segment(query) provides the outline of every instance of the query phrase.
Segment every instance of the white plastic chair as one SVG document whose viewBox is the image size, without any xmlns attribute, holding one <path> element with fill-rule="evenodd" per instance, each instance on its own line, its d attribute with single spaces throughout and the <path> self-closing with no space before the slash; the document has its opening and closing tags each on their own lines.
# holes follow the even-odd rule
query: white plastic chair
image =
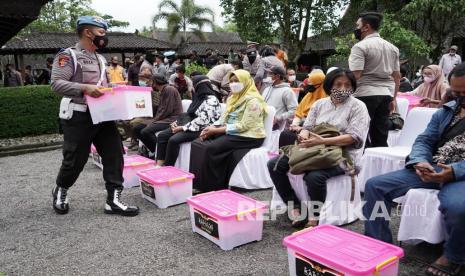
<svg viewBox="0 0 465 276">
<path fill-rule="evenodd" d="M 176 161 L 175 166 L 176 167 L 188 172 L 189 170 L 190 162 L 191 142 L 185 142 L 187 143 L 182 143 L 180 146 L 180 150 Z M 225 113 L 226 108 L 226 104 L 222 103 L 221 104 L 221 114 Z M 183 99 L 183 103 L 184 105 L 184 101 L 188 101 Z"/>
<path fill-rule="evenodd" d="M 342 176 L 333 177 L 327 180 L 327 194 L 325 202 L 320 212 L 319 224 L 341 225 L 353 222 L 359 218 L 358 215 L 361 214 L 361 200 L 360 189 L 356 177 L 354 193 L 354 199 L 351 203 L 350 199 L 352 188 L 351 177 L 347 175 L 340 175 Z M 309 201 L 310 199 L 307 190 L 307 186 L 303 178 L 304 174 L 298 175 L 288 174 L 290 182 L 298 198 L 302 201 Z M 271 210 L 287 208 L 276 189 L 274 187 L 270 207 Z"/>
<path fill-rule="evenodd" d="M 183 100 L 182 101 L 182 106 L 183 112 L 187 112 L 187 111 L 189 107 L 192 102 L 192 100 L 185 99 Z"/>
<path fill-rule="evenodd" d="M 276 111 L 274 107 L 268 105 L 268 113 L 265 119 L 265 123 L 266 137 L 261 147 L 250 150 L 237 165 L 230 179 L 229 186 L 232 186 L 247 189 L 265 189 L 273 187 L 273 183 L 268 172 L 267 163 L 269 160 L 268 152 L 271 145 L 271 136 L 273 124 L 273 119 Z"/>
<path fill-rule="evenodd" d="M 407 116 L 409 104 L 409 101 L 406 99 L 397 97 L 396 100 L 397 106 L 397 110 L 403 120 L 405 121 Z M 387 142 L 390 147 L 396 146 L 398 144 L 400 137 L 401 130 L 390 130 L 388 134 L 388 140 Z"/>
<path fill-rule="evenodd" d="M 446 239 L 446 233 L 442 213 L 438 210 L 440 203 L 438 197 L 439 190 L 427 189 L 410 189 L 402 200 L 402 214 L 398 234 L 398 240 L 404 242 L 412 244 L 416 244 L 422 241 L 425 241 L 432 244 L 438 244 Z"/>
<path fill-rule="evenodd" d="M 407 116 L 403 129 L 401 132 L 398 145 L 393 147 L 384 147 L 368 148 L 366 149 L 362 158 L 361 169 L 359 176 L 360 186 L 362 193 L 364 190 L 366 181 L 373 177 L 403 168 L 405 164 L 405 159 L 408 155 L 417 136 L 425 130 L 432 116 L 437 109 L 431 108 L 419 107 L 411 110 Z"/>
</svg>

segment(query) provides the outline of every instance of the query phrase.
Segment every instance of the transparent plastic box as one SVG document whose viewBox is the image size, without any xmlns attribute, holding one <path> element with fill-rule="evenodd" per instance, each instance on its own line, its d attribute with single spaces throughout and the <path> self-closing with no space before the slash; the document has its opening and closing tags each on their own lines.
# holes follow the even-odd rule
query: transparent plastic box
<svg viewBox="0 0 465 276">
<path fill-rule="evenodd" d="M 188 203 L 190 207 L 191 222 L 193 231 L 203 236 L 216 244 L 223 250 L 231 250 L 235 247 L 262 239 L 263 221 L 263 214 L 268 205 L 229 190 L 222 190 L 198 195 L 188 199 Z"/>
<path fill-rule="evenodd" d="M 370 276 L 374 275 L 383 276 L 394 276 L 398 275 L 399 259 L 404 256 L 403 250 L 396 246 L 350 231 L 331 225 L 322 225 L 316 227 L 303 230 L 285 238 L 283 243 L 288 249 L 289 271 L 291 276 L 300 275 L 333 275 L 356 276 Z"/>
<path fill-rule="evenodd" d="M 178 168 L 168 166 L 137 172 L 140 179 L 140 188 L 142 197 L 153 203 L 160 208 L 166 208 L 170 206 L 181 204 L 186 202 L 189 197 L 192 196 L 192 180 L 195 176 Z"/>
</svg>

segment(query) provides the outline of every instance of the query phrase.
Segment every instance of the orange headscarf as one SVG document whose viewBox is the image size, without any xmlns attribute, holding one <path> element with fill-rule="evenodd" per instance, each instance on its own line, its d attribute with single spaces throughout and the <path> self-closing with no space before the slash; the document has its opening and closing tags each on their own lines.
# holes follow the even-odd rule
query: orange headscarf
<svg viewBox="0 0 465 276">
<path fill-rule="evenodd" d="M 305 119 L 312 105 L 318 100 L 322 98 L 327 97 L 327 95 L 323 88 L 323 83 L 325 78 L 325 74 L 321 71 L 318 70 L 311 73 L 308 78 L 308 83 L 318 87 L 314 92 L 307 93 L 298 106 L 295 113 L 295 116 L 301 119 Z"/>
<path fill-rule="evenodd" d="M 442 100 L 445 94 L 448 86 L 445 82 L 444 75 L 441 68 L 437 65 L 430 65 L 424 68 L 429 69 L 433 72 L 434 81 L 430 83 L 425 82 L 420 85 L 414 95 L 424 98 L 429 98 L 435 100 Z M 436 107 L 435 105 L 431 107 Z"/>
</svg>

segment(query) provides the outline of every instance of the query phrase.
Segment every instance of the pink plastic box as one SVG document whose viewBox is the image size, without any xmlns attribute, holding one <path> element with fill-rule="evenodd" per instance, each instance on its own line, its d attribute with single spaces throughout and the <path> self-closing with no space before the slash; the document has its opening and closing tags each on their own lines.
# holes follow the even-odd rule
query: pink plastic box
<svg viewBox="0 0 465 276">
<path fill-rule="evenodd" d="M 155 162 L 154 160 L 146 158 L 142 156 L 138 155 L 133 155 L 129 156 L 124 156 L 124 163 L 123 176 L 124 180 L 123 187 L 128 188 L 139 186 L 139 178 L 137 173 L 141 171 L 154 168 Z"/>
<path fill-rule="evenodd" d="M 160 208 L 165 208 L 186 202 L 188 197 L 192 196 L 192 180 L 195 176 L 190 173 L 174 167 L 167 166 L 165 167 L 158 168 L 142 171 L 137 173 L 140 179 L 140 184 L 142 197 L 153 203 Z"/>
<path fill-rule="evenodd" d="M 90 156 L 91 157 L 94 164 L 101 169 L 103 169 L 103 166 L 101 157 L 98 153 L 94 145 L 92 143 L 91 147 Z M 126 157 L 128 150 L 128 149 L 125 145 L 124 148 L 124 154 Z"/>
<path fill-rule="evenodd" d="M 298 275 L 330 275 L 363 276 L 373 275 L 384 276 L 393 276 L 398 275 L 398 270 L 399 260 L 404 254 L 402 249 L 396 246 L 356 233 L 335 226 L 327 225 L 323 225 L 303 230 L 285 238 L 283 243 L 288 249 L 289 268 L 291 276 Z"/>
<path fill-rule="evenodd" d="M 263 214 L 268 205 L 229 190 L 220 190 L 222 191 L 211 192 L 192 197 L 187 200 L 190 207 L 191 222 L 193 231 L 205 237 L 219 246 L 222 250 L 230 250 L 238 246 L 255 241 L 259 241 L 262 239 L 263 221 Z"/>
<path fill-rule="evenodd" d="M 103 95 L 98 98 L 94 98 L 87 95 L 86 96 L 87 103 L 89 108 L 93 123 L 96 124 L 106 121 L 123 120 L 130 120 L 137 117 L 153 117 L 152 104 L 151 87 L 124 86 L 120 86 L 118 87 L 102 89 Z"/>
</svg>

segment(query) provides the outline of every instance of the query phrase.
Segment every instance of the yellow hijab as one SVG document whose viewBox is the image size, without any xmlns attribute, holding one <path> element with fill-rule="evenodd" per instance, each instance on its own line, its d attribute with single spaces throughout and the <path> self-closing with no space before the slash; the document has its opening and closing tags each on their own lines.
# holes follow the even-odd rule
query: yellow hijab
<svg viewBox="0 0 465 276">
<path fill-rule="evenodd" d="M 267 112 L 267 105 L 263 98 L 256 87 L 254 81 L 251 76 L 249 72 L 245 70 L 240 69 L 234 71 L 229 74 L 229 80 L 233 74 L 238 78 L 240 83 L 244 84 L 244 89 L 239 93 L 233 93 L 228 99 L 226 105 L 226 116 L 232 112 L 245 102 L 253 98 L 259 99 L 260 104 L 266 114 Z"/>
<path fill-rule="evenodd" d="M 327 97 L 327 95 L 323 88 L 323 83 L 325 78 L 325 74 L 320 71 L 315 71 L 310 74 L 308 78 L 309 83 L 319 87 L 313 92 L 308 92 L 297 107 L 295 114 L 295 116 L 301 119 L 306 118 L 308 113 L 313 104 L 318 100 L 322 98 Z"/>
</svg>

